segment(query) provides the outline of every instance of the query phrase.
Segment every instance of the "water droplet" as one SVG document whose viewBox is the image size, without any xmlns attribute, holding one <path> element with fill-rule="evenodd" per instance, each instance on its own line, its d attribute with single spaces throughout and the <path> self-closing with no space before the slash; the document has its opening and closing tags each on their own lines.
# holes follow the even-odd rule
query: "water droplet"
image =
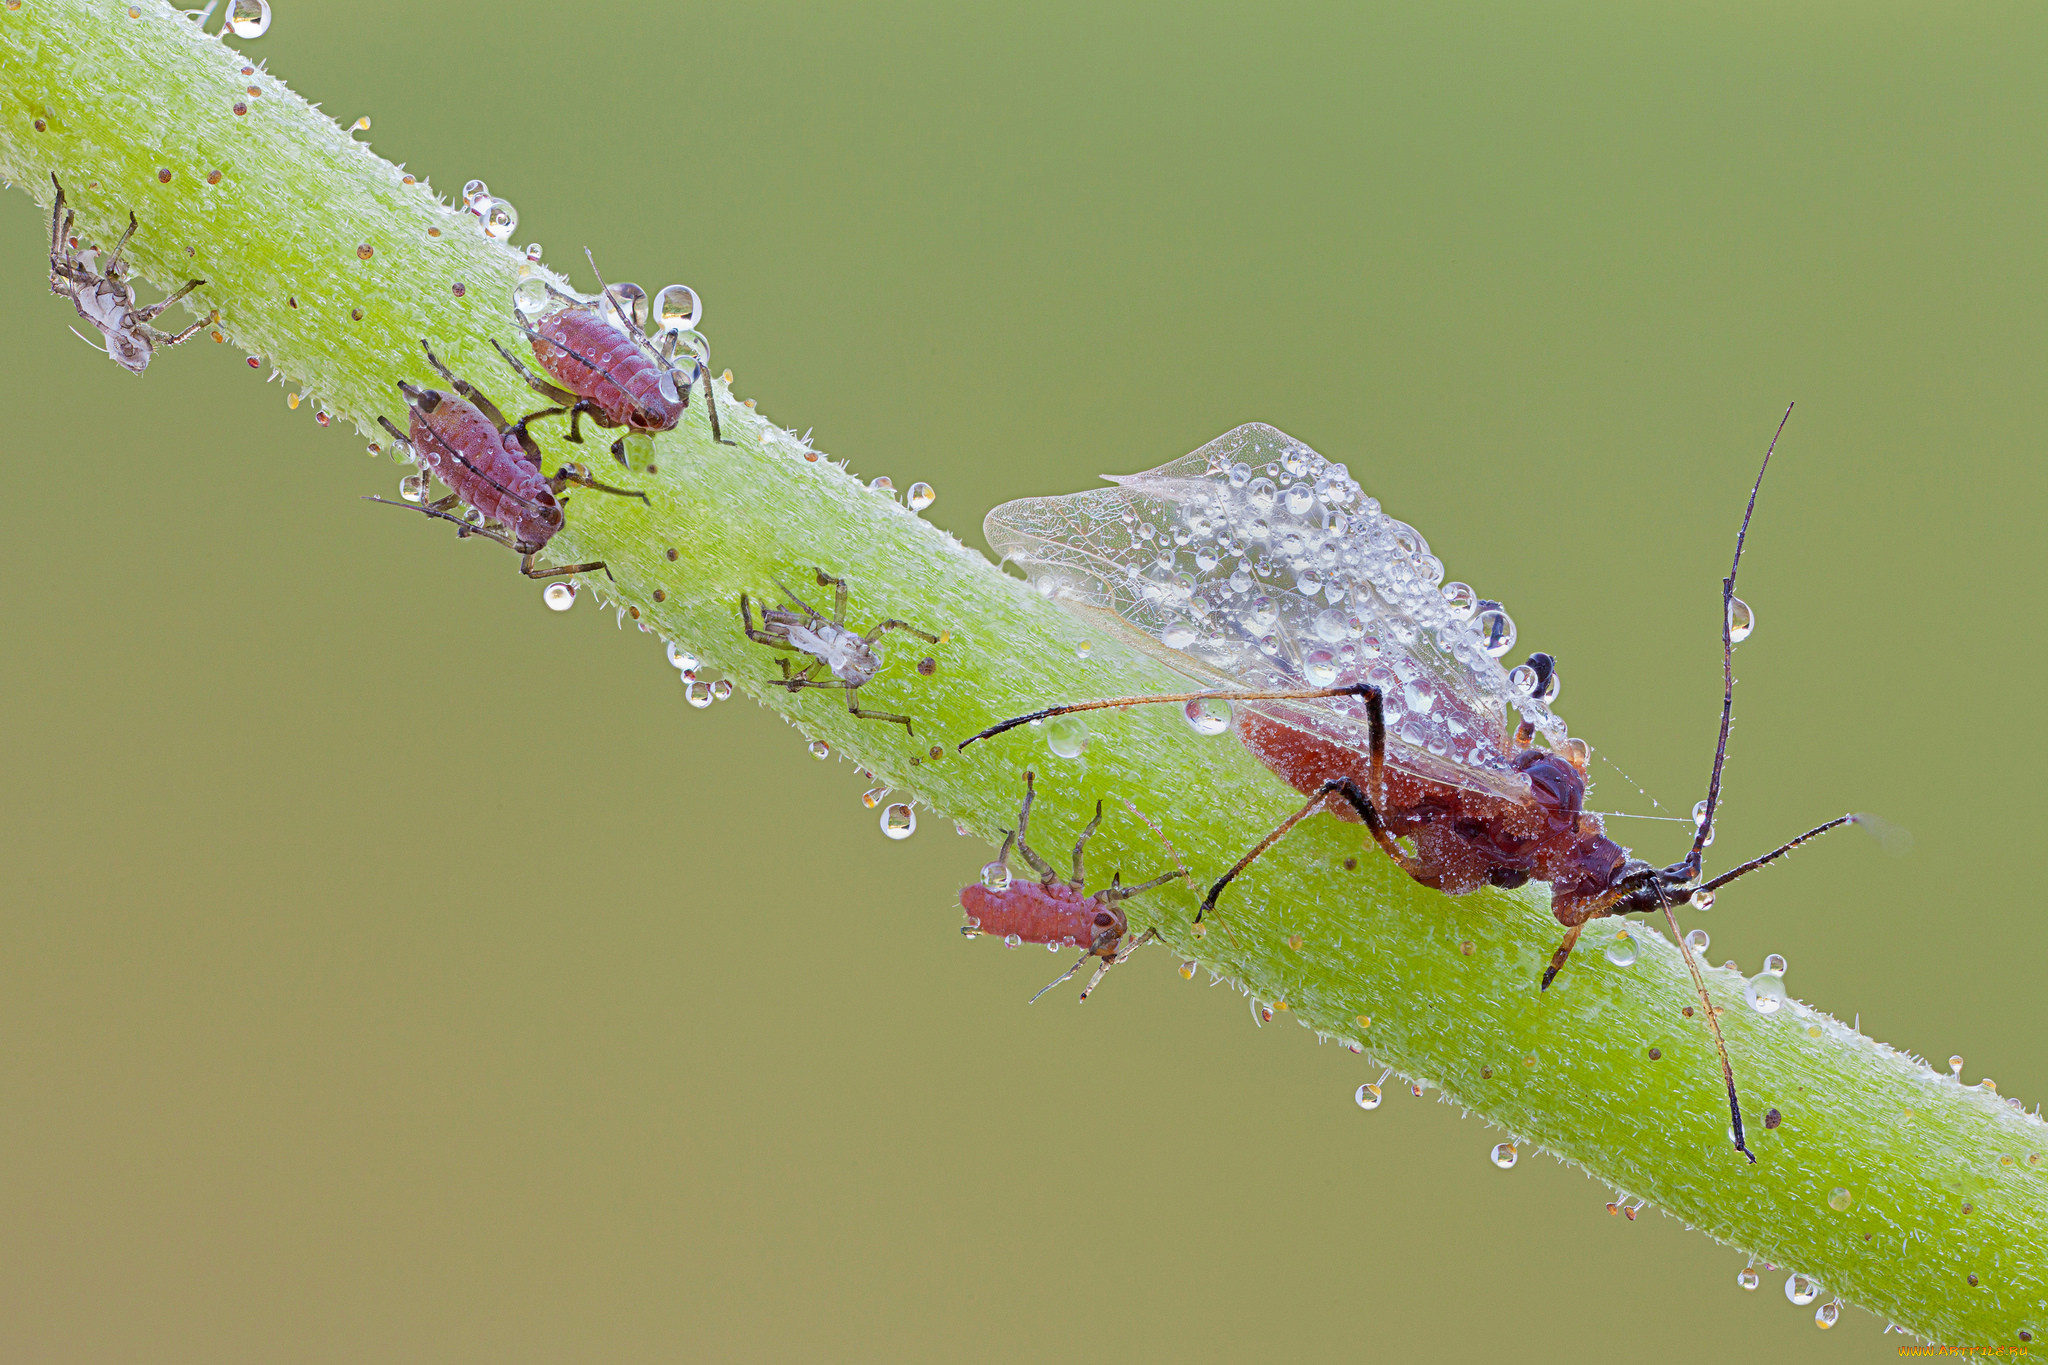
<svg viewBox="0 0 2048 1365">
<path fill-rule="evenodd" d="M 408 503 L 418 503 L 422 501 L 427 490 L 428 476 L 420 473 L 403 476 L 399 486 L 401 498 Z"/>
<path fill-rule="evenodd" d="M 1715 895 L 1713 891 L 1702 888 L 1693 892 L 1690 898 L 1690 903 L 1695 910 L 1706 911 L 1711 909 L 1715 901 Z"/>
<path fill-rule="evenodd" d="M 692 680 L 685 683 L 685 699 L 693 708 L 702 709 L 710 706 L 714 700 L 711 683 Z"/>
<path fill-rule="evenodd" d="M 1012 933 L 1005 937 L 1004 943 L 1007 948 L 1015 949 L 1021 946 L 1022 940 L 1019 935 Z"/>
<path fill-rule="evenodd" d="M 1747 1291 L 1753 1291 L 1759 1287 L 1761 1280 L 1760 1274 L 1751 1266 L 1746 1266 L 1738 1273 L 1737 1282 L 1739 1287 Z"/>
<path fill-rule="evenodd" d="M 1964 1066 L 1964 1058 L 1959 1055 L 1949 1057 L 1949 1067 L 1953 1077 L 1959 1080 Z"/>
<path fill-rule="evenodd" d="M 1781 955 L 1773 953 L 1767 956 L 1763 965 L 1763 972 L 1769 975 L 1782 978 L 1787 970 L 1787 960 Z"/>
<path fill-rule="evenodd" d="M 1075 657 L 1079 660 L 1087 660 L 1092 655 L 1092 643 L 1087 641 L 1083 641 L 1075 646 Z"/>
<path fill-rule="evenodd" d="M 1827 1200 L 1828 1206 L 1833 1210 L 1839 1212 L 1845 1211 L 1850 1208 L 1853 1201 L 1853 1197 L 1850 1191 L 1845 1188 L 1838 1187 L 1832 1190 Z"/>
<path fill-rule="evenodd" d="M 1729 639 L 1734 643 L 1741 643 L 1751 635 L 1755 627 L 1755 617 L 1753 611 L 1746 602 L 1739 598 L 1732 598 L 1728 607 Z"/>
<path fill-rule="evenodd" d="M 714 700 L 722 701 L 728 699 L 732 696 L 735 685 L 730 679 L 720 679 L 712 683 L 712 692 Z"/>
<path fill-rule="evenodd" d="M 1791 1274 L 1785 1284 L 1785 1293 L 1788 1300 L 1796 1306 L 1804 1306 L 1817 1298 L 1820 1291 L 1820 1285 L 1810 1277 L 1795 1272 Z"/>
<path fill-rule="evenodd" d="M 462 192 L 462 201 L 466 207 L 482 199 L 489 197 L 489 190 L 487 184 L 479 179 L 474 179 L 465 183 Z"/>
<path fill-rule="evenodd" d="M 1616 932 L 1613 940 L 1605 949 L 1604 955 L 1611 964 L 1620 967 L 1630 967 L 1637 959 L 1638 952 L 1637 945 L 1628 931 L 1624 929 Z"/>
<path fill-rule="evenodd" d="M 1502 1142 L 1493 1148 L 1490 1155 L 1492 1162 L 1500 1169 L 1510 1169 L 1517 1163 L 1519 1154 L 1516 1145 L 1511 1142 Z"/>
<path fill-rule="evenodd" d="M 367 116 L 360 116 L 351 126 L 350 131 L 366 131 L 370 129 L 372 125 L 371 119 Z"/>
<path fill-rule="evenodd" d="M 1516 628 L 1510 616 L 1498 606 L 1490 606 L 1475 615 L 1473 624 L 1487 653 L 1497 658 L 1512 650 L 1516 637 Z"/>
<path fill-rule="evenodd" d="M 1303 657 L 1302 668 L 1304 679 L 1315 687 L 1329 687 L 1335 684 L 1340 672 L 1336 654 L 1327 648 L 1319 648 L 1308 651 Z"/>
<path fill-rule="evenodd" d="M 1045 727 L 1048 748 L 1057 756 L 1070 759 L 1078 757 L 1086 746 L 1089 736 L 1088 726 L 1079 716 L 1062 716 L 1050 720 Z"/>
<path fill-rule="evenodd" d="M 1786 1003 L 1788 996 L 1780 979 L 1775 974 L 1761 973 L 1745 983 L 1743 996 L 1753 1010 L 1760 1014 L 1769 1015 L 1778 1012 Z"/>
<path fill-rule="evenodd" d="M 1684 942 L 1696 955 L 1704 955 L 1710 943 L 1710 937 L 1706 931 L 1699 929 L 1695 929 L 1686 934 Z"/>
<path fill-rule="evenodd" d="M 655 314 L 661 329 L 673 331 L 688 331 L 696 328 L 702 314 L 702 301 L 696 291 L 682 284 L 673 284 L 658 291 L 654 305 Z"/>
<path fill-rule="evenodd" d="M 1185 704 L 1183 715 L 1188 724 L 1199 735 L 1211 736 L 1223 733 L 1231 725 L 1232 713 L 1229 702 L 1216 698 L 1198 698 Z"/>
<path fill-rule="evenodd" d="M 1005 863 L 1000 861 L 992 861 L 981 868 L 979 875 L 982 886 L 992 892 L 1001 892 L 1007 890 L 1013 880 L 1010 871 Z"/>
<path fill-rule="evenodd" d="M 508 239 L 516 228 L 518 220 L 517 211 L 507 200 L 492 198 L 479 207 L 485 235 L 492 240 L 503 241 Z"/>
<path fill-rule="evenodd" d="M 1442 585 L 1441 593 L 1448 607 L 1449 613 L 1454 620 L 1469 620 L 1475 612 L 1478 600 L 1475 592 L 1467 583 L 1453 582 Z"/>
<path fill-rule="evenodd" d="M 673 642 L 666 644 L 666 655 L 669 663 L 679 670 L 693 673 L 700 667 L 700 660 Z"/>
<path fill-rule="evenodd" d="M 1823 1305 L 1815 1311 L 1815 1325 L 1822 1330 L 1831 1329 L 1839 1319 L 1840 1311 L 1840 1301 L 1836 1300 Z"/>
<path fill-rule="evenodd" d="M 893 497 L 895 492 L 893 481 L 889 476 L 883 475 L 874 477 L 868 484 L 871 489 Z"/>
<path fill-rule="evenodd" d="M 932 504 L 936 498 L 936 493 L 931 484 L 920 481 L 912 484 L 907 491 L 905 502 L 912 511 L 920 511 Z"/>
<path fill-rule="evenodd" d="M 645 291 L 634 282 L 613 283 L 605 297 L 605 314 L 616 323 L 634 332 L 643 331 L 648 314 L 649 303 Z M 615 298 L 624 305 L 630 315 L 630 324 L 625 323 L 610 301 Z"/>
<path fill-rule="evenodd" d="M 830 745 L 824 739 L 817 739 L 810 742 L 807 748 L 812 757 L 821 761 L 828 759 L 831 755 Z"/>
<path fill-rule="evenodd" d="M 880 827 L 885 836 L 893 840 L 901 840 L 909 837 L 915 832 L 917 823 L 914 807 L 906 803 L 893 803 L 885 809 L 880 821 Z"/>
<path fill-rule="evenodd" d="M 1360 1085 L 1357 1089 L 1354 1096 L 1356 1104 L 1362 1109 L 1369 1111 L 1380 1107 L 1383 1100 L 1382 1086 L 1390 1072 L 1382 1074 L 1378 1082 L 1371 1082 Z"/>
<path fill-rule="evenodd" d="M 860 798 L 863 805 L 870 810 L 875 809 L 886 797 L 890 791 L 889 787 L 877 786 L 864 792 Z"/>
<path fill-rule="evenodd" d="M 271 23 L 271 11 L 267 0 L 232 0 L 226 17 L 225 28 L 238 38 L 253 39 L 264 35 Z"/>
<path fill-rule="evenodd" d="M 1187 649 L 1195 643 L 1199 637 L 1194 629 L 1185 623 L 1176 621 L 1164 626 L 1160 636 L 1161 642 L 1169 648 L 1178 649 Z"/>
<path fill-rule="evenodd" d="M 1179 969 L 1180 973 L 1184 980 L 1192 980 L 1196 972 L 1197 964 L 1192 960 L 1181 962 Z"/>
<path fill-rule="evenodd" d="M 1979 1083 L 1980 1088 L 1986 1091 L 1995 1093 L 1997 1088 L 1994 1080 L 1988 1077 L 1984 1077 Z"/>
<path fill-rule="evenodd" d="M 549 298 L 546 282 L 540 278 L 536 277 L 520 282 L 514 290 L 514 302 L 519 311 L 529 317 L 537 316 L 545 309 Z"/>
<path fill-rule="evenodd" d="M 549 609 L 559 612 L 568 610 L 574 605 L 577 593 L 575 587 L 567 583 L 557 582 L 548 585 L 543 592 L 544 603 Z"/>
<path fill-rule="evenodd" d="M 537 262 L 541 260 L 543 253 L 542 245 L 537 242 L 530 242 L 525 249 L 525 259 L 530 262 Z"/>
</svg>

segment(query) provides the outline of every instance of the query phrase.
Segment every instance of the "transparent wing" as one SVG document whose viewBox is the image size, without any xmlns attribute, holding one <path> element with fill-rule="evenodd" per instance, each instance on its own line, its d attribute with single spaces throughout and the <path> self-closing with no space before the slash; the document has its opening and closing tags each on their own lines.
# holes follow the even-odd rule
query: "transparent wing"
<svg viewBox="0 0 2048 1365">
<path fill-rule="evenodd" d="M 1460 583 L 1443 584 L 1443 568 L 1415 529 L 1386 516 L 1345 470 L 1269 425 L 1249 423 L 1180 459 L 1144 473 L 1111 477 L 1114 487 L 1008 502 L 988 514 L 984 532 L 999 553 L 1022 567 L 1040 591 L 1093 620 L 1115 621 L 1115 633 L 1204 686 L 1274 689 L 1367 681 L 1381 686 L 1389 729 L 1390 761 L 1422 777 L 1514 796 L 1526 790 L 1526 781 L 1506 765 L 1511 706 L 1558 744 L 1567 736 L 1563 724 L 1498 661 L 1515 642 L 1507 614 Z M 1341 700 L 1250 704 L 1260 713 L 1361 750 L 1367 743 L 1362 702 Z"/>
</svg>

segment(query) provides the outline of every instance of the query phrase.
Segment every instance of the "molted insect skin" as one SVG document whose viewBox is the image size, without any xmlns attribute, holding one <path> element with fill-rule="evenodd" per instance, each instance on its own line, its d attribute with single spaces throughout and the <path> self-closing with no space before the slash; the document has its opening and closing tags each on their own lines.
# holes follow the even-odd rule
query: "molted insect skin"
<svg viewBox="0 0 2048 1365">
<path fill-rule="evenodd" d="M 542 319 L 529 340 L 537 360 L 550 377 L 594 406 L 593 420 L 606 429 L 626 426 L 644 432 L 665 432 L 676 427 L 685 409 L 672 372 L 649 353 L 644 340 L 627 332 L 593 304 L 559 308 Z"/>
<path fill-rule="evenodd" d="M 1100 892 L 1091 897 L 1057 880 L 1050 885 L 1028 881 L 1014 881 L 1000 893 L 975 882 L 963 888 L 960 897 L 962 908 L 981 933 L 1002 937 L 1013 935 L 1025 943 L 1065 944 L 1086 948 L 1094 956 L 1111 959 L 1128 928 L 1123 911 L 1103 903 Z"/>
<path fill-rule="evenodd" d="M 470 507 L 505 526 L 522 554 L 538 553 L 564 524 L 562 508 L 535 460 L 518 443 L 516 435 L 503 435 L 481 411 L 459 395 L 441 390 L 408 388 L 411 443 L 436 477 Z"/>
</svg>

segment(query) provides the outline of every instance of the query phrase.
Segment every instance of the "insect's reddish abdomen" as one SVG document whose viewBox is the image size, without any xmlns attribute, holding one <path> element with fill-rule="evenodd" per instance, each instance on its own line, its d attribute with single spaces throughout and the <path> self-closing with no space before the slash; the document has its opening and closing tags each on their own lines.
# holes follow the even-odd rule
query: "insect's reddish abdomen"
<svg viewBox="0 0 2048 1365">
<path fill-rule="evenodd" d="M 652 432 L 673 429 L 682 414 L 681 402 L 662 390 L 667 373 L 639 339 L 625 332 L 594 307 L 564 307 L 543 318 L 531 343 L 538 362 L 564 387 L 581 396 L 597 409 L 598 424 L 606 427 L 631 426 Z"/>
<path fill-rule="evenodd" d="M 563 513 L 541 470 L 511 437 L 503 436 L 484 414 L 458 395 L 429 389 L 411 408 L 410 438 L 416 452 L 426 461 L 432 473 L 467 505 L 508 528 L 522 553 L 538 552 L 563 525 Z"/>
<path fill-rule="evenodd" d="M 982 933 L 1003 937 L 1013 935 L 1023 942 L 1090 947 L 1106 932 L 1112 934 L 1110 949 L 1121 938 L 1127 924 L 1121 912 L 1062 883 L 1045 884 L 1018 880 L 999 892 L 974 882 L 961 891 L 960 901 L 972 925 Z M 1108 916 L 1108 924 L 1097 924 L 1098 916 Z"/>
<path fill-rule="evenodd" d="M 1535 750 L 1519 767 L 1531 780 L 1531 797 L 1519 801 L 1431 781 L 1388 766 L 1382 819 L 1392 836 L 1412 838 L 1424 873 L 1416 879 L 1455 896 L 1485 885 L 1515 886 L 1534 878 L 1551 884 L 1554 911 L 1563 922 L 1572 906 L 1605 890 L 1625 853 L 1604 836 L 1599 818 L 1582 810 L 1584 779 L 1562 756 Z M 1298 791 L 1311 796 L 1328 780 L 1349 777 L 1363 788 L 1367 783 L 1367 757 L 1361 751 L 1246 711 L 1237 720 L 1238 735 L 1255 756 Z M 1328 808 L 1345 820 L 1359 819 L 1347 804 L 1333 800 Z"/>
</svg>

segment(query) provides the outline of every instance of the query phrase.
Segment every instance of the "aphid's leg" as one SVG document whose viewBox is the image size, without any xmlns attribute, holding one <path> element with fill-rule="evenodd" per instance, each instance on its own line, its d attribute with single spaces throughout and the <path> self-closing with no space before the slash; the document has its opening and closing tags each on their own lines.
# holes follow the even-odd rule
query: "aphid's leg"
<svg viewBox="0 0 2048 1365">
<path fill-rule="evenodd" d="M 216 309 L 205 318 L 199 319 L 177 333 L 167 335 L 151 328 L 151 344 L 156 347 L 167 347 L 179 345 L 219 319 Z"/>
<path fill-rule="evenodd" d="M 176 291 L 157 303 L 136 311 L 136 320 L 146 323 L 152 321 L 174 303 L 181 299 L 192 290 L 207 283 L 202 278 L 189 281 Z"/>
<path fill-rule="evenodd" d="M 614 487 L 592 479 L 581 465 L 570 464 L 563 466 L 549 483 L 559 485 L 573 484 L 582 487 L 624 497 L 634 497 L 651 504 L 645 492 Z"/>
<path fill-rule="evenodd" d="M 1033 1004 L 1046 993 L 1073 977 L 1079 970 L 1093 956 L 1093 952 L 1084 952 L 1061 976 L 1050 982 L 1032 997 L 1028 1003 Z M 1107 962 L 1097 972 L 1087 988 L 1091 990 L 1107 967 Z"/>
<path fill-rule="evenodd" d="M 1349 778 L 1328 780 L 1307 804 L 1284 821 L 1226 872 L 1212 887 L 1196 917 L 1197 924 L 1214 907 L 1220 894 L 1231 881 L 1303 819 L 1323 808 L 1331 795 L 1342 795 L 1361 816 L 1372 836 L 1389 858 L 1416 880 L 1429 884 L 1421 864 L 1400 849 L 1386 829 L 1371 801 Z"/>
<path fill-rule="evenodd" d="M 505 349 L 494 337 L 491 344 L 511 367 L 532 389 L 560 406 L 556 411 L 565 410 L 579 402 L 579 396 L 538 377 L 520 360 Z"/>
<path fill-rule="evenodd" d="M 801 609 L 814 625 L 825 619 L 802 599 L 797 597 L 787 586 L 778 580 L 777 585 L 787 601 Z"/>
<path fill-rule="evenodd" d="M 1546 990 L 1570 957 L 1581 934 L 1585 923 L 1599 916 L 1597 911 L 1586 920 L 1570 926 L 1559 946 L 1553 954 L 1542 976 L 1540 989 Z"/>
<path fill-rule="evenodd" d="M 109 262 L 104 272 L 111 280 L 121 269 L 121 255 L 127 244 L 137 230 L 138 224 L 132 209 L 129 214 L 128 226 L 114 247 Z"/>
<path fill-rule="evenodd" d="M 1347 696 L 1366 697 L 1378 694 L 1377 686 L 1362 683 L 1330 688 L 1262 691 L 1238 689 L 1121 697 L 1056 706 L 1011 718 L 989 727 L 961 742 L 958 749 L 982 739 L 989 738 L 1033 721 L 1100 709 L 1119 709 L 1141 704 L 1184 703 L 1200 700 L 1247 701 L 1270 700 L 1309 700 Z"/>
<path fill-rule="evenodd" d="M 1094 815 L 1077 840 L 1073 854 L 1073 874 L 1072 885 L 1077 891 L 1083 890 L 1085 885 L 1084 862 L 1084 850 L 1088 841 L 1097 830 L 1103 817 L 1103 803 L 1098 800 Z"/>
<path fill-rule="evenodd" d="M 723 438 L 712 379 L 707 369 L 700 363 L 697 369 L 703 380 L 708 417 L 714 440 L 718 443 L 736 446 L 738 442 Z M 684 401 L 687 405 L 687 386 L 684 388 Z"/>
<path fill-rule="evenodd" d="M 914 737 L 914 730 L 911 719 L 906 716 L 863 709 L 857 705 L 857 687 L 849 684 L 840 684 L 847 688 L 847 702 L 849 712 L 857 718 L 879 720 L 892 723 L 900 723 L 904 725 L 908 734 Z M 826 686 L 832 684 L 816 684 Z"/>
<path fill-rule="evenodd" d="M 829 586 L 835 588 L 835 608 L 831 620 L 833 624 L 843 626 L 844 622 L 845 608 L 849 590 L 845 578 L 828 575 L 822 568 L 813 567 L 818 586 Z"/>
<path fill-rule="evenodd" d="M 744 632 L 750 640 L 769 647 L 795 652 L 798 648 L 787 641 L 771 635 L 764 629 L 758 629 L 752 624 L 749 596 L 743 592 L 740 601 Z M 787 663 L 784 662 L 786 672 Z"/>
<path fill-rule="evenodd" d="M 51 171 L 51 178 L 55 192 L 52 213 L 52 235 L 51 254 L 54 260 L 62 253 L 60 248 L 64 235 L 60 227 L 65 217 L 65 193 L 54 171 Z"/>
<path fill-rule="evenodd" d="M 1101 894 L 1112 903 L 1119 902 L 1173 881 L 1185 879 L 1188 875 L 1188 870 L 1183 868 L 1158 876 L 1143 883 L 1130 886 L 1116 886 Z"/>
<path fill-rule="evenodd" d="M 421 339 L 421 346 L 429 363 L 450 385 L 456 392 L 469 401 L 503 434 L 513 431 L 513 426 L 496 406 L 472 384 L 454 374 L 437 358 L 426 339 Z"/>
<path fill-rule="evenodd" d="M 885 631 L 893 629 L 901 630 L 914 635 L 932 644 L 939 644 L 939 638 L 898 619 L 890 618 L 879 623 L 868 632 L 863 638 L 864 643 L 872 644 Z"/>
<path fill-rule="evenodd" d="M 1113 965 L 1119 965 L 1125 962 L 1140 948 L 1159 937 L 1156 929 L 1147 929 L 1143 934 L 1136 937 L 1116 951 L 1111 961 Z"/>
<path fill-rule="evenodd" d="M 1049 885 L 1058 879 L 1056 870 L 1027 845 L 1028 822 L 1031 808 L 1035 800 L 1035 773 L 1027 770 L 1025 777 L 1027 793 L 1020 811 L 1016 840 L 1018 850 L 1034 870 L 1038 872 L 1043 883 Z"/>
<path fill-rule="evenodd" d="M 582 573 L 594 570 L 604 570 L 609 578 L 613 578 L 605 562 L 597 561 L 542 570 L 535 567 L 537 554 L 522 555 L 520 569 L 528 578 L 541 579 Z"/>
</svg>

